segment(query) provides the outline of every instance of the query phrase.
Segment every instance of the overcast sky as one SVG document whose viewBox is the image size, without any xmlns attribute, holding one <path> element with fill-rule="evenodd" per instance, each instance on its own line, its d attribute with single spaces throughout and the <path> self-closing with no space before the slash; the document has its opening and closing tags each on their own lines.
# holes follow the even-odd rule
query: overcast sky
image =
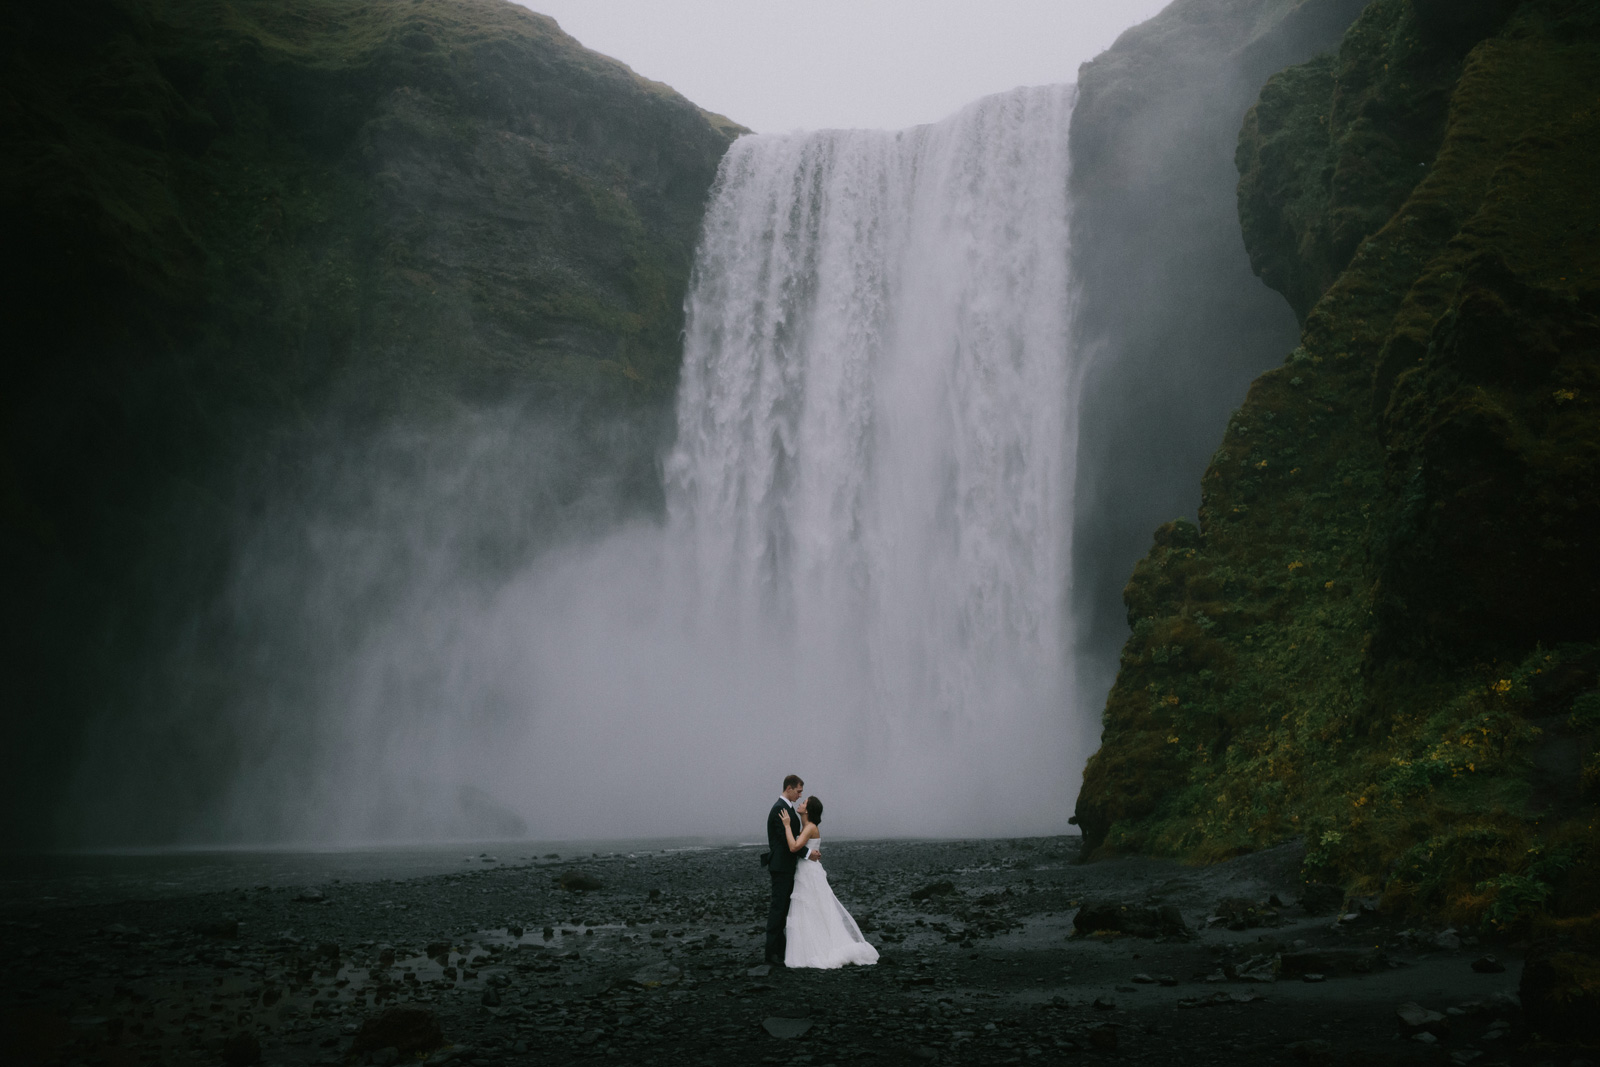
<svg viewBox="0 0 1600 1067">
<path fill-rule="evenodd" d="M 686 0 L 520 0 L 532 9 L 552 16 L 586 47 L 619 59 L 644 76 L 667 83 L 694 102 L 760 132 L 833 127 L 898 128 L 938 120 L 978 97 L 1019 86 L 1075 81 L 1078 66 L 1110 45 L 1121 31 L 1156 14 L 1169 0 Z"/>
</svg>

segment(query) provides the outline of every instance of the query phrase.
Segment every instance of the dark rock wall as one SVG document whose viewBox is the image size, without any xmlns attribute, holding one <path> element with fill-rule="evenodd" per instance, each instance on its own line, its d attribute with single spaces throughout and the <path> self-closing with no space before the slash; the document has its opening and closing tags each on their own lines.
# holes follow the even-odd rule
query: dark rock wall
<svg viewBox="0 0 1600 1067">
<path fill-rule="evenodd" d="M 1074 553 L 1075 611 L 1079 619 L 1081 700 L 1094 707 L 1108 689 L 1127 630 L 1119 594 L 1154 525 L 1195 511 L 1199 478 L 1220 427 L 1254 376 L 1279 361 L 1295 342 L 1294 317 L 1254 275 L 1238 234 L 1233 156 L 1238 127 L 1268 74 L 1334 46 L 1363 4 L 1355 0 L 1176 0 L 1162 14 L 1124 33 L 1111 48 L 1081 69 L 1072 129 L 1075 267 L 1080 283 L 1076 325 L 1092 358 L 1083 385 Z"/>
<path fill-rule="evenodd" d="M 1600 905 L 1595 809 L 1600 780 L 1600 612 L 1600 467 L 1600 205 L 1592 181 L 1600 169 L 1600 17 L 1591 4 L 1552 0 L 1446 9 L 1410 0 L 1375 0 L 1346 35 L 1338 53 L 1281 73 L 1268 82 L 1240 137 L 1240 215 L 1253 264 L 1304 316 L 1302 339 L 1283 366 L 1256 379 L 1205 472 L 1199 522 L 1166 524 L 1125 590 L 1131 636 L 1106 708 L 1103 747 L 1089 764 L 1077 814 L 1091 848 L 1214 858 L 1303 835 L 1308 877 L 1385 895 L 1387 904 L 1506 924 L 1594 913 Z"/>
<path fill-rule="evenodd" d="M 93 0 L 67 5 L 9 5 L 0 19 L 0 198 L 6 274 L 0 305 L 11 338 L 0 471 L 3 548 L 13 574 L 4 633 L 11 710 L 0 727 L 7 839 L 40 839 L 87 717 L 118 704 L 167 704 L 192 681 L 160 677 L 164 651 L 176 641 L 215 645 L 214 663 L 229 660 L 227 621 L 199 611 L 228 572 L 234 538 L 270 501 L 313 495 L 316 468 L 397 423 L 427 430 L 489 407 L 559 424 L 569 462 L 548 464 L 528 494 L 541 514 L 492 516 L 481 540 L 506 553 L 602 473 L 617 487 L 617 506 L 650 508 L 659 489 L 654 465 L 678 371 L 682 300 L 701 214 L 719 159 L 738 128 L 564 36 L 553 21 L 501 0 L 227 0 Z M 217 697 L 191 697 L 193 722 L 176 724 L 164 746 L 212 763 Z M 204 792 L 180 780 L 173 794 Z"/>
</svg>

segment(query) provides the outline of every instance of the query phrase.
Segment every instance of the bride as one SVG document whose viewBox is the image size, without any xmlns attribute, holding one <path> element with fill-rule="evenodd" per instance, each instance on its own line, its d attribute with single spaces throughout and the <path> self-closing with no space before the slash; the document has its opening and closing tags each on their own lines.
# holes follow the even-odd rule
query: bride
<svg viewBox="0 0 1600 1067">
<path fill-rule="evenodd" d="M 823 803 L 813 794 L 801 808 L 802 828 L 797 837 L 787 819 L 782 821 L 790 852 L 798 852 L 809 847 L 808 861 L 798 864 L 785 932 L 787 945 L 784 960 L 786 967 L 837 968 L 847 963 L 872 964 L 878 960 L 878 951 L 865 940 L 857 924 L 832 891 L 820 860 L 820 824 Z"/>
</svg>

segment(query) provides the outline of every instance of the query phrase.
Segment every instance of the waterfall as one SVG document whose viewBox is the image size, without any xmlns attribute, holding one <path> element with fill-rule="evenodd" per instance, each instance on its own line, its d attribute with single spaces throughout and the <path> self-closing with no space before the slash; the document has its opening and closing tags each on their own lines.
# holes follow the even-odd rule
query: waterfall
<svg viewBox="0 0 1600 1067">
<path fill-rule="evenodd" d="M 713 193 L 690 293 L 676 445 L 665 464 L 669 530 L 690 612 L 685 625 L 779 665 L 772 699 L 804 723 L 794 758 L 771 766 L 771 779 L 807 755 L 843 772 L 839 792 L 864 776 L 912 797 L 930 787 L 953 792 L 974 812 L 1029 802 L 1016 789 L 1024 780 L 1040 802 L 1075 774 L 1066 606 L 1076 413 L 1070 323 L 1067 175 L 1072 86 L 1021 89 L 979 101 L 943 122 L 899 132 L 850 130 L 742 138 L 728 153 Z M 916 806 L 878 798 L 873 813 L 904 830 L 922 824 Z M 1012 819 L 1060 828 L 1065 813 L 1026 815 L 1012 807 Z M 957 828 L 963 819 L 938 815 L 932 822 Z"/>
<path fill-rule="evenodd" d="M 164 720 L 104 730 L 78 784 L 86 827 L 115 825 L 122 797 L 150 791 L 139 754 L 182 732 L 223 693 L 235 692 L 215 745 L 229 786 L 183 830 L 186 840 L 350 842 L 527 834 L 537 839 L 759 834 L 759 820 L 786 773 L 799 773 L 826 803 L 835 836 L 1016 834 L 1064 831 L 1096 716 L 1075 709 L 1067 613 L 1079 363 L 1071 343 L 1067 181 L 1072 87 L 1022 89 L 979 101 L 943 122 L 900 132 L 835 131 L 741 138 L 727 154 L 709 208 L 690 292 L 675 444 L 664 458 L 666 514 L 620 524 L 605 502 L 606 431 L 485 416 L 444 433 L 404 434 L 342 459 L 315 506 L 294 495 L 253 527 L 218 622 L 258 635 L 232 691 L 192 665 L 193 700 Z M 594 514 L 570 537 L 502 566 L 498 550 L 530 523 Z M 583 470 L 597 487 L 592 508 L 569 484 Z"/>
</svg>

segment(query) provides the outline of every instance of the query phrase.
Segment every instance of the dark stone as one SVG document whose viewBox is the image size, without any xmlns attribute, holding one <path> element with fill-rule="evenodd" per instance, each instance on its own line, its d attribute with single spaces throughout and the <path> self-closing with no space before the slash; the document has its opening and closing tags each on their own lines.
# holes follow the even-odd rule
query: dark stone
<svg viewBox="0 0 1600 1067">
<path fill-rule="evenodd" d="M 242 1031 L 229 1037 L 224 1043 L 222 1049 L 222 1058 L 226 1067 L 250 1067 L 261 1062 L 262 1056 L 260 1042 L 254 1033 Z"/>
<path fill-rule="evenodd" d="M 480 1003 L 484 1006 L 489 1007 L 498 1007 L 503 1003 L 497 989 L 491 986 L 484 991 L 480 999 Z"/>
<path fill-rule="evenodd" d="M 430 958 L 440 958 L 447 957 L 451 949 L 450 943 L 442 941 L 434 941 L 427 944 L 425 948 L 425 954 Z"/>
<path fill-rule="evenodd" d="M 363 1021 L 350 1048 L 352 1056 L 392 1047 L 402 1054 L 433 1050 L 444 1043 L 439 1021 L 433 1010 L 417 1005 L 402 1005 L 389 1008 L 377 1016 Z"/>
<path fill-rule="evenodd" d="M 1088 1034 L 1091 1047 L 1100 1051 L 1115 1051 L 1118 1046 L 1118 1039 L 1117 1028 L 1114 1024 L 1103 1023 L 1089 1027 Z"/>
<path fill-rule="evenodd" d="M 557 883 L 562 889 L 571 892 L 582 892 L 595 891 L 601 889 L 603 883 L 595 876 L 587 872 L 576 870 L 568 870 L 558 877 Z"/>
<path fill-rule="evenodd" d="M 324 901 L 325 895 L 318 889 L 309 887 L 301 890 L 294 899 L 301 902 L 316 903 Z"/>
<path fill-rule="evenodd" d="M 912 891 L 908 896 L 913 900 L 925 900 L 934 897 L 940 897 L 952 895 L 956 892 L 956 886 L 950 881 L 946 880 L 932 883 Z"/>
<path fill-rule="evenodd" d="M 1487 954 L 1473 961 L 1471 965 L 1473 971 L 1486 974 L 1497 973 L 1503 973 L 1506 969 L 1505 965 L 1499 962 L 1493 954 Z"/>
<path fill-rule="evenodd" d="M 1427 1009 L 1416 1003 L 1411 1002 L 1401 1005 L 1397 1010 L 1396 1015 L 1401 1033 L 1410 1036 L 1426 1033 L 1436 1038 L 1448 1037 L 1449 1029 L 1448 1022 L 1443 1014 Z"/>
<path fill-rule="evenodd" d="M 770 1035 L 781 1040 L 798 1038 L 808 1031 L 813 1025 L 813 1020 L 779 1017 L 769 1017 L 763 1020 L 762 1026 Z"/>
</svg>

